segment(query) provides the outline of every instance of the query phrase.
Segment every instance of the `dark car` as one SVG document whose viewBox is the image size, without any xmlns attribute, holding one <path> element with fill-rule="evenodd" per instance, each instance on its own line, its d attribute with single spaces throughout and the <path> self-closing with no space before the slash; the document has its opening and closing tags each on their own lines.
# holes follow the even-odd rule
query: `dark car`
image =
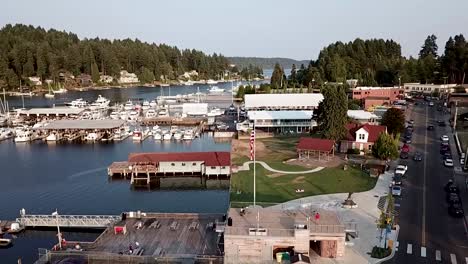
<svg viewBox="0 0 468 264">
<path fill-rule="evenodd" d="M 412 139 L 412 134 L 410 133 L 406 133 L 404 137 L 406 139 Z"/>
<path fill-rule="evenodd" d="M 458 194 L 459 192 L 459 188 L 452 183 L 452 184 L 447 184 L 444 189 L 445 189 L 446 192 L 450 193 L 454 193 Z"/>
<path fill-rule="evenodd" d="M 446 125 L 445 121 L 440 120 L 436 122 L 438 123 L 438 125 L 442 127 L 445 127 Z"/>
<path fill-rule="evenodd" d="M 438 107 L 437 110 L 438 111 L 442 111 L 442 107 Z"/>
<path fill-rule="evenodd" d="M 400 174 L 395 174 L 393 178 L 393 182 L 392 180 L 393 185 L 402 185 L 402 175 Z"/>
<path fill-rule="evenodd" d="M 449 216 L 450 215 L 454 217 L 462 217 L 464 216 L 464 212 L 462 207 L 460 203 L 455 203 L 451 205 L 450 205 L 448 209 Z"/>
<path fill-rule="evenodd" d="M 414 103 L 415 107 L 416 106 L 420 104 L 417 102 Z"/>
<path fill-rule="evenodd" d="M 422 161 L 422 154 L 419 152 L 415 152 L 414 157 L 413 155 L 413 160 L 416 161 Z"/>
<path fill-rule="evenodd" d="M 458 194 L 456 193 L 447 193 L 446 199 L 449 204 L 461 203 L 460 202 L 460 198 Z"/>
<path fill-rule="evenodd" d="M 409 155 L 408 156 L 408 152 L 403 152 L 403 150 L 400 154 L 400 158 L 403 159 L 408 159 Z"/>
<path fill-rule="evenodd" d="M 434 126 L 433 125 L 429 125 L 427 129 L 430 130 L 434 130 Z"/>
<path fill-rule="evenodd" d="M 452 156 L 450 151 L 445 151 L 443 154 L 444 161 L 446 159 L 452 159 Z"/>
</svg>

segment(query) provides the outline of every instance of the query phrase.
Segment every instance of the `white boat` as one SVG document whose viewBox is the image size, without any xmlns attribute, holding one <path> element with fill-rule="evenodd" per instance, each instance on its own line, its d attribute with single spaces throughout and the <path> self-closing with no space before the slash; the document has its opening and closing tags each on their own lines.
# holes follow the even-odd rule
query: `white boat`
<svg viewBox="0 0 468 264">
<path fill-rule="evenodd" d="M 121 121 L 122 120 L 126 120 L 124 121 L 128 120 L 129 113 L 125 111 L 119 113 Z"/>
<path fill-rule="evenodd" d="M 178 131 L 178 126 L 174 125 L 173 124 L 170 128 L 169 132 L 172 134 Z"/>
<path fill-rule="evenodd" d="M 157 117 L 157 113 L 156 110 L 152 109 L 150 109 L 146 111 L 145 116 L 147 118 L 152 118 Z"/>
<path fill-rule="evenodd" d="M 154 108 L 158 105 L 157 104 L 156 100 L 151 100 L 149 104 L 150 106 L 150 107 Z"/>
<path fill-rule="evenodd" d="M 53 90 L 53 93 L 56 94 L 62 94 L 67 92 L 68 91 L 64 88 L 61 88 L 57 90 Z"/>
<path fill-rule="evenodd" d="M 161 130 L 158 125 L 155 125 L 154 127 L 153 125 L 152 132 L 153 135 L 157 133 L 161 132 Z"/>
<path fill-rule="evenodd" d="M 139 115 L 140 114 L 136 111 L 130 111 L 129 115 L 128 116 L 128 120 L 132 121 L 136 121 L 138 119 Z"/>
<path fill-rule="evenodd" d="M 176 131 L 173 136 L 175 140 L 181 140 L 183 137 L 183 132 L 179 131 Z"/>
<path fill-rule="evenodd" d="M 109 116 L 111 119 L 116 120 L 120 119 L 120 114 L 118 112 L 114 112 L 113 110 Z"/>
<path fill-rule="evenodd" d="M 162 140 L 163 138 L 162 134 L 158 132 L 157 133 L 153 133 L 153 136 L 155 140 Z"/>
<path fill-rule="evenodd" d="M 14 140 L 14 141 L 18 143 L 27 142 L 31 141 L 33 137 L 33 132 L 28 128 L 23 128 L 21 129 L 16 131 L 16 136 Z"/>
<path fill-rule="evenodd" d="M 55 132 L 50 133 L 46 138 L 46 141 L 50 142 L 54 142 L 60 140 L 61 137 L 59 133 Z"/>
<path fill-rule="evenodd" d="M 2 140 L 10 138 L 13 136 L 13 131 L 11 129 L 5 128 L 0 128 L 0 140 Z"/>
<path fill-rule="evenodd" d="M 212 108 L 207 114 L 208 117 L 214 117 L 219 116 L 224 114 L 224 112 L 219 108 Z"/>
<path fill-rule="evenodd" d="M 160 86 L 163 87 L 168 87 L 171 85 L 166 83 L 161 83 Z"/>
<path fill-rule="evenodd" d="M 141 131 L 137 129 L 134 132 L 133 130 L 132 139 L 132 140 L 137 141 L 141 141 L 143 137 L 143 135 L 142 131 Z"/>
<path fill-rule="evenodd" d="M 158 116 L 161 117 L 165 117 L 169 116 L 169 115 L 166 109 L 162 109 L 158 112 Z"/>
<path fill-rule="evenodd" d="M 100 95 L 98 95 L 98 97 L 96 101 L 91 104 L 90 103 L 90 108 L 93 109 L 105 109 L 109 107 L 110 101 L 110 100 Z"/>
<path fill-rule="evenodd" d="M 87 106 L 87 102 L 81 98 L 79 98 L 77 99 L 72 101 L 66 104 L 72 108 L 83 108 Z"/>
<path fill-rule="evenodd" d="M 47 93 L 43 96 L 45 96 L 45 98 L 52 99 L 55 97 L 55 94 L 51 93 Z"/>
<path fill-rule="evenodd" d="M 11 245 L 12 244 L 12 240 L 7 238 L 0 238 L 0 247 L 7 247 Z"/>
<path fill-rule="evenodd" d="M 206 84 L 211 84 L 209 85 L 214 84 L 218 84 L 218 81 L 217 81 L 210 79 L 206 81 Z"/>
<path fill-rule="evenodd" d="M 163 135 L 163 139 L 166 140 L 170 140 L 172 137 L 172 133 L 166 133 L 164 134 Z"/>
<path fill-rule="evenodd" d="M 94 132 L 89 132 L 91 133 L 87 133 L 86 137 L 85 135 L 85 140 L 88 141 L 93 142 L 97 140 L 98 138 L 98 134 Z"/>
<path fill-rule="evenodd" d="M 212 86 L 208 91 L 210 93 L 224 93 L 225 90 L 220 88 L 216 86 Z"/>
<path fill-rule="evenodd" d="M 133 109 L 134 107 L 133 103 L 129 100 L 125 103 L 124 108 L 124 110 L 128 111 Z"/>
<path fill-rule="evenodd" d="M 141 109 L 144 111 L 145 111 L 151 108 L 150 103 L 146 100 L 144 101 L 143 101 Z"/>
<path fill-rule="evenodd" d="M 194 138 L 194 133 L 192 129 L 189 129 L 185 131 L 183 137 L 184 140 L 193 140 Z"/>
<path fill-rule="evenodd" d="M 187 81 L 183 84 L 186 86 L 190 86 L 194 85 L 194 82 L 190 80 L 188 81 Z"/>
</svg>

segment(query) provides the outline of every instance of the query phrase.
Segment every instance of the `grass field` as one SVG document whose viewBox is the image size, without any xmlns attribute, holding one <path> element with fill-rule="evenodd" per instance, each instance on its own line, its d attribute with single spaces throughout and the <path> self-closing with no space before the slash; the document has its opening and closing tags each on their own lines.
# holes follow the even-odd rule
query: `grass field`
<svg viewBox="0 0 468 264">
<path fill-rule="evenodd" d="M 256 169 L 257 171 L 256 181 L 257 187 L 257 201 L 267 203 L 280 203 L 299 198 L 321 194 L 336 193 L 359 192 L 368 190 L 374 187 L 376 182 L 376 178 L 372 178 L 358 169 L 350 168 L 345 171 L 341 167 L 337 168 L 327 168 L 315 173 L 299 175 L 280 175 L 274 174 L 257 165 Z M 249 202 L 253 201 L 253 169 L 251 164 L 251 171 L 244 171 L 234 174 L 231 179 L 231 203 L 242 202 Z M 296 193 L 295 189 L 304 189 L 304 193 Z"/>
</svg>

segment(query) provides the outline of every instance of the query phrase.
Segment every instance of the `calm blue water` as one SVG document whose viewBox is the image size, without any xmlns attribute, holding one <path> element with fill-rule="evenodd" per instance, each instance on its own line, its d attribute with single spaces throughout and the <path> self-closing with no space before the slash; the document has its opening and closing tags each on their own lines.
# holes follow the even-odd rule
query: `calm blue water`
<svg viewBox="0 0 468 264">
<path fill-rule="evenodd" d="M 228 190 L 166 190 L 138 191 L 132 190 L 128 181 L 108 181 L 107 168 L 112 162 L 126 160 L 130 152 L 153 152 L 162 151 L 166 152 L 185 151 L 230 151 L 230 143 L 216 143 L 208 134 L 189 143 L 181 142 L 155 142 L 151 137 L 142 143 L 134 143 L 130 139 L 119 143 L 99 144 L 49 144 L 41 142 L 22 144 L 16 144 L 12 141 L 4 141 L 0 143 L 0 179 L 2 187 L 0 194 L 0 219 L 13 220 L 18 216 L 20 208 L 25 208 L 27 213 L 48 214 L 57 209 L 62 214 L 119 214 L 124 211 L 181 212 L 225 212 L 229 203 Z M 129 99 L 153 99 L 160 94 L 160 88 L 150 88 L 138 87 L 122 89 L 116 88 L 102 91 L 68 92 L 53 100 L 48 100 L 42 97 L 25 98 L 25 107 L 42 107 L 66 102 L 80 97 L 93 102 L 99 93 L 113 101 L 125 101 Z M 37 259 L 37 247 L 49 248 L 55 243 L 55 231 L 27 231 L 14 240 L 14 247 L 7 249 L 0 249 L 0 263 L 16 263 L 18 257 L 23 257 L 23 263 L 31 263 Z M 67 240 L 77 239 L 92 241 L 99 234 L 91 233 L 74 233 L 66 235 Z M 171 88 L 171 94 L 196 92 L 196 86 Z M 21 98 L 9 98 L 10 107 L 22 105 Z M 221 84 L 217 86 L 230 88 L 230 84 Z M 209 86 L 200 86 L 200 91 L 206 90 Z"/>
</svg>

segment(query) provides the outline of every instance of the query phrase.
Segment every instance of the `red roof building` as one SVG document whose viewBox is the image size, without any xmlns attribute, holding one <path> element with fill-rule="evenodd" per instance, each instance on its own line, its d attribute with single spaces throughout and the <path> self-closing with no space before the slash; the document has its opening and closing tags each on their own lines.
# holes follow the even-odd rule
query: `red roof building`
<svg viewBox="0 0 468 264">
<path fill-rule="evenodd" d="M 334 146 L 335 142 L 332 140 L 315 138 L 301 137 L 298 144 L 296 148 L 297 150 L 299 160 L 300 159 L 307 159 L 330 160 L 330 158 L 334 156 Z"/>
<path fill-rule="evenodd" d="M 347 130 L 345 139 L 341 141 L 340 148 L 340 152 L 346 152 L 350 149 L 358 149 L 361 151 L 366 152 L 371 150 L 373 145 L 377 140 L 381 133 L 387 133 L 387 129 L 386 126 L 375 125 L 365 124 L 364 125 L 360 124 L 350 123 L 346 125 L 346 130 Z"/>
<path fill-rule="evenodd" d="M 131 153 L 128 160 L 129 162 L 146 163 L 151 163 L 157 165 L 161 162 L 203 162 L 207 166 L 230 166 L 230 152 L 155 152 L 151 153 Z"/>
</svg>

